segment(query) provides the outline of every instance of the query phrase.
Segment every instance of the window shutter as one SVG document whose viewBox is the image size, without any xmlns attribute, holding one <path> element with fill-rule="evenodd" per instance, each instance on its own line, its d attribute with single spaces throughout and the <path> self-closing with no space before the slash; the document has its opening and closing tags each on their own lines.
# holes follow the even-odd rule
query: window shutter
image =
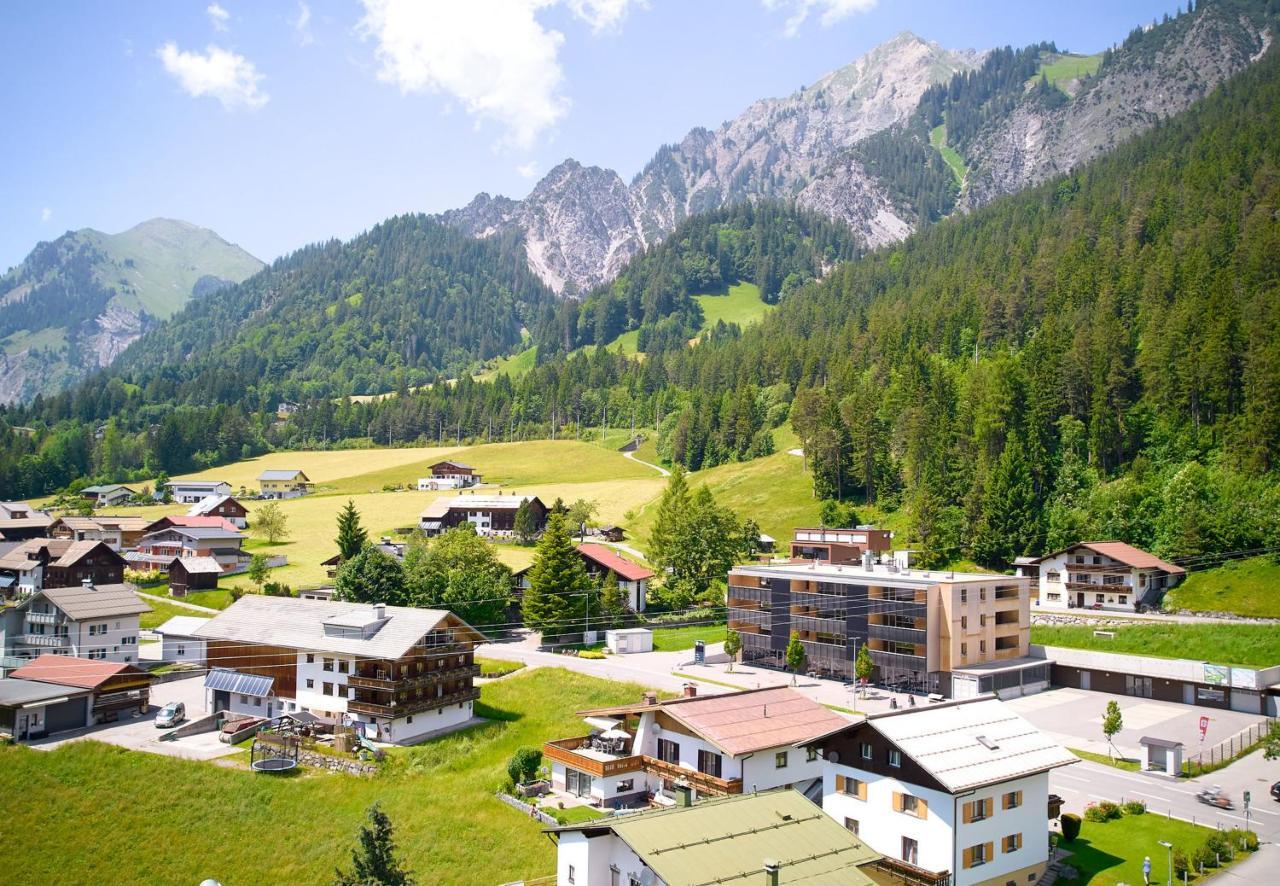
<svg viewBox="0 0 1280 886">
<path fill-rule="evenodd" d="M 895 812 L 901 812 L 903 809 L 903 795 L 898 792 L 893 792 L 893 808 Z"/>
<path fill-rule="evenodd" d="M 846 780 L 845 775 L 837 774 L 835 779 L 836 783 L 836 789 L 837 793 L 845 793 L 846 789 Z"/>
<path fill-rule="evenodd" d="M 1015 792 L 1015 802 L 1017 807 L 1021 807 L 1023 802 L 1023 792 L 1020 790 Z"/>
<path fill-rule="evenodd" d="M 967 824 L 971 822 L 973 818 L 973 802 L 967 802 L 963 804 L 962 811 L 963 823 Z"/>
<path fill-rule="evenodd" d="M 992 817 L 994 809 L 994 802 L 993 798 L 986 798 L 982 801 L 985 817 L 989 818 Z"/>
<path fill-rule="evenodd" d="M 994 857 L 992 841 L 985 844 L 984 851 L 984 861 L 990 862 Z"/>
<path fill-rule="evenodd" d="M 973 847 L 963 849 L 963 860 L 962 865 L 964 869 L 972 868 L 973 862 Z"/>
<path fill-rule="evenodd" d="M 927 807 L 927 801 L 922 797 L 917 799 L 917 816 L 921 819 L 926 819 L 928 810 Z"/>
<path fill-rule="evenodd" d="M 859 780 L 857 784 L 857 797 L 859 800 L 866 801 L 867 797 L 867 782 Z"/>
</svg>

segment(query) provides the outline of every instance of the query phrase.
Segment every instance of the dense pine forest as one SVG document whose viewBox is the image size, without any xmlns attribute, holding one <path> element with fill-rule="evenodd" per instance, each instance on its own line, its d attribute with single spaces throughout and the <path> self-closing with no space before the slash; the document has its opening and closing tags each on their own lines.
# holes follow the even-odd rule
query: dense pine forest
<svg viewBox="0 0 1280 886">
<path fill-rule="evenodd" d="M 305 394 L 302 411 L 279 426 L 254 397 L 261 376 L 281 394 L 278 353 L 207 354 L 200 373 L 173 360 L 190 352 L 131 354 L 124 370 L 4 416 L 34 431 L 8 431 L 0 464 L 0 484 L 14 496 L 44 492 L 77 476 L 187 467 L 266 448 L 373 436 L 378 442 L 509 439 L 562 435 L 604 420 L 659 428 L 662 452 L 693 469 L 761 453 L 769 428 L 788 422 L 803 441 L 817 497 L 864 500 L 909 513 L 913 539 L 929 563 L 967 557 L 992 565 L 1080 536 L 1122 538 L 1171 556 L 1280 544 L 1280 216 L 1280 59 L 1274 51 L 1198 106 L 1074 173 L 964 216 L 941 220 L 899 246 L 841 263 L 820 279 L 794 287 L 762 323 L 631 360 L 600 350 L 550 355 L 523 377 L 433 385 L 370 404 Z M 641 258 L 618 283 L 576 306 L 571 346 L 595 339 L 594 306 L 621 295 L 628 306 L 620 327 L 647 323 L 655 315 L 632 311 L 626 293 L 664 292 L 676 307 L 691 291 L 684 253 L 673 246 Z M 294 256 L 236 291 L 269 317 L 269 279 L 284 285 Z M 320 304 L 341 303 L 355 277 L 334 267 Z M 507 331 L 492 332 L 492 354 L 512 346 L 518 332 L 505 317 L 484 317 Z M 413 363 L 422 374 L 405 381 L 443 381 L 443 356 Z M 711 221 L 699 243 L 721 243 Z M 696 271 L 724 281 L 723 265 Z M 838 237 L 807 237 L 839 251 Z M 533 286 L 515 298 L 537 302 Z"/>
</svg>

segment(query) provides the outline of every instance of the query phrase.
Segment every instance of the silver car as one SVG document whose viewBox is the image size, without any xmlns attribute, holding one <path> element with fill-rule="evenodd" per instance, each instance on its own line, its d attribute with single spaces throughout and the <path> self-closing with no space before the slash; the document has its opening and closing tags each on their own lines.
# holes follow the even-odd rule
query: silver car
<svg viewBox="0 0 1280 886">
<path fill-rule="evenodd" d="M 185 705 L 181 702 L 171 702 L 161 709 L 155 719 L 155 726 L 158 728 L 171 728 L 176 726 L 185 719 Z"/>
</svg>

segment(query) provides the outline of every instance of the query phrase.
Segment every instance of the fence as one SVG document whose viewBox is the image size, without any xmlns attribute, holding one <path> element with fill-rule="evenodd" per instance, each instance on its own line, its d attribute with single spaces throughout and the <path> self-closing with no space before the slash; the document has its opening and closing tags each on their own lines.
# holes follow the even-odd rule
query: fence
<svg viewBox="0 0 1280 886">
<path fill-rule="evenodd" d="M 1280 721 L 1274 718 L 1267 718 L 1250 725 L 1246 729 L 1208 749 L 1198 752 L 1194 759 L 1183 761 L 1183 774 L 1189 778 L 1218 769 L 1254 750 L 1263 742 L 1270 733 L 1280 728 Z"/>
<path fill-rule="evenodd" d="M 498 792 L 496 796 L 503 802 L 530 817 L 535 819 L 548 826 L 555 826 L 560 823 L 552 816 L 537 810 L 534 806 L 502 792 Z"/>
<path fill-rule="evenodd" d="M 274 568 L 287 565 L 288 561 L 286 555 L 270 555 L 266 557 L 266 564 L 267 568 Z M 249 568 L 249 564 L 247 562 L 224 571 L 221 575 L 226 576 L 242 574 L 248 572 Z"/>
</svg>

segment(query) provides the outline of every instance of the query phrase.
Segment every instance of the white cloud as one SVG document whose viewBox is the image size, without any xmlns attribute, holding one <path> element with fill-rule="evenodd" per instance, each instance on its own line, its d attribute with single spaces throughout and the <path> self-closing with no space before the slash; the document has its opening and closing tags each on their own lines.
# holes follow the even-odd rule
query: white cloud
<svg viewBox="0 0 1280 886">
<path fill-rule="evenodd" d="M 852 15 L 868 11 L 876 6 L 878 0 L 763 0 L 765 7 L 771 11 L 781 9 L 787 10 L 791 12 L 784 25 L 784 34 L 788 37 L 794 37 L 811 14 L 817 14 L 822 27 L 829 27 Z"/>
<path fill-rule="evenodd" d="M 358 29 L 362 36 L 376 41 L 375 55 L 379 64 L 378 78 L 399 88 L 402 93 L 431 92 L 455 98 L 478 123 L 490 120 L 504 127 L 504 144 L 525 150 L 567 114 L 570 102 L 562 93 L 564 77 L 558 54 L 565 38 L 561 32 L 546 27 L 537 19 L 537 14 L 562 0 L 468 0 L 464 2 L 424 3 L 413 0 L 362 0 L 366 11 Z M 596 32 L 618 27 L 635 0 L 563 0 L 572 15 L 586 22 Z"/>
<path fill-rule="evenodd" d="M 538 161 L 530 161 L 516 166 L 516 171 L 522 178 L 531 179 L 536 176 L 539 166 Z"/>
<path fill-rule="evenodd" d="M 259 89 L 259 82 L 263 79 L 252 62 L 241 55 L 213 45 L 208 46 L 205 53 L 181 51 L 170 41 L 156 51 L 167 71 L 177 79 L 183 90 L 193 97 L 209 96 L 215 98 L 229 111 L 238 107 L 259 108 L 268 103 L 269 95 Z"/>
<path fill-rule="evenodd" d="M 40 221 L 43 223 L 47 223 L 53 218 L 53 210 L 48 207 L 41 208 L 40 217 Z"/>
<path fill-rule="evenodd" d="M 206 9 L 206 13 L 215 31 L 220 32 L 224 32 L 228 30 L 228 22 L 230 18 L 230 13 L 216 2 L 209 5 Z"/>
<path fill-rule="evenodd" d="M 298 2 L 298 13 L 293 22 L 299 45 L 306 46 L 314 42 L 314 37 L 310 29 L 311 11 L 307 2 Z"/>
</svg>

